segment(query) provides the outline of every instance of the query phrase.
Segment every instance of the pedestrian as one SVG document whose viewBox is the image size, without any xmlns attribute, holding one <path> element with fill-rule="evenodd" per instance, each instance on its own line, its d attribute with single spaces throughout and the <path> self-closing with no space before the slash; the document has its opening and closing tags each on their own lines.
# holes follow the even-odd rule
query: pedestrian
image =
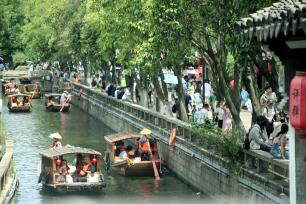
<svg viewBox="0 0 306 204">
<path fill-rule="evenodd" d="M 185 97 L 184 95 L 185 101 L 185 107 L 188 118 L 189 118 L 189 113 L 190 113 L 189 109 L 189 105 L 193 105 L 191 104 L 192 100 L 192 99 L 189 93 L 185 93 Z"/>
<path fill-rule="evenodd" d="M 224 102 L 222 100 L 217 103 L 216 113 L 215 111 L 216 116 L 216 120 L 218 124 L 218 127 L 221 128 L 223 127 L 223 117 L 224 113 L 223 106 Z"/>
<path fill-rule="evenodd" d="M 270 104 L 268 103 L 273 103 L 274 106 L 277 101 L 278 100 L 276 95 L 274 91 L 273 93 L 272 87 L 269 85 L 267 85 L 265 89 L 265 93 L 261 96 L 260 101 L 260 103 L 263 109 L 267 107 Z"/>
<path fill-rule="evenodd" d="M 151 85 L 149 85 L 148 92 L 149 103 L 151 106 L 152 102 L 152 99 L 153 89 Z"/>
<path fill-rule="evenodd" d="M 185 75 L 182 82 L 184 91 L 186 91 L 190 86 L 189 79 L 187 75 Z"/>
<path fill-rule="evenodd" d="M 194 120 L 196 124 L 200 125 L 205 124 L 206 120 L 208 117 L 208 104 L 203 104 L 205 105 L 200 105 L 196 110 L 194 116 Z"/>
<path fill-rule="evenodd" d="M 129 87 L 127 87 L 124 89 L 124 93 L 122 97 L 122 100 L 129 100 L 130 98 L 131 92 L 130 94 Z"/>
<path fill-rule="evenodd" d="M 212 114 L 215 115 L 216 105 L 216 95 L 215 97 L 213 89 L 211 89 L 211 93 L 209 99 L 209 104 L 212 111 Z"/>
<path fill-rule="evenodd" d="M 256 124 L 252 127 L 249 133 L 250 147 L 251 149 L 256 150 L 260 150 L 258 149 L 268 152 L 270 152 L 271 148 L 271 146 L 269 143 L 268 136 L 267 138 L 266 128 L 267 120 L 265 116 L 258 116 L 256 120 Z"/>
<path fill-rule="evenodd" d="M 209 100 L 211 92 L 211 86 L 209 80 L 207 80 L 209 79 L 205 80 L 204 87 L 205 88 L 204 95 L 204 100 L 205 98 L 204 103 L 205 103 L 209 104 Z M 203 85 L 202 87 L 202 93 L 203 91 Z"/>
<path fill-rule="evenodd" d="M 194 103 L 197 109 L 198 107 L 199 109 L 199 106 L 203 103 L 202 100 L 201 94 L 200 94 L 198 90 L 196 90 L 194 94 Z"/>
<path fill-rule="evenodd" d="M 245 86 L 242 86 L 242 89 L 240 94 L 241 100 L 241 105 L 242 109 L 244 107 L 246 107 L 246 105 L 249 99 L 249 94 L 246 90 Z"/>
<path fill-rule="evenodd" d="M 232 128 L 232 116 L 227 103 L 226 102 L 223 106 L 223 112 L 224 110 L 223 117 L 223 126 L 222 124 L 223 133 L 227 134 Z"/>
<path fill-rule="evenodd" d="M 270 135 L 273 131 L 274 116 L 277 114 L 277 111 L 275 107 L 273 102 L 269 100 L 268 99 L 268 104 L 263 110 L 263 115 L 268 119 L 267 123 L 267 127 L 266 128 L 268 137 L 269 139 Z"/>
</svg>

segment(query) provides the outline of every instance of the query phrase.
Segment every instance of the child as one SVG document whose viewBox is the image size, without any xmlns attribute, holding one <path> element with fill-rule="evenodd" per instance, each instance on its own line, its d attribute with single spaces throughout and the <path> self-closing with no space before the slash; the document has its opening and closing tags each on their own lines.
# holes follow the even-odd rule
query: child
<svg viewBox="0 0 306 204">
<path fill-rule="evenodd" d="M 222 128 L 223 124 L 223 116 L 224 112 L 222 108 L 223 104 L 223 101 L 219 101 L 217 104 L 217 108 L 215 112 L 217 123 L 218 121 L 218 127 L 221 128 Z"/>
</svg>

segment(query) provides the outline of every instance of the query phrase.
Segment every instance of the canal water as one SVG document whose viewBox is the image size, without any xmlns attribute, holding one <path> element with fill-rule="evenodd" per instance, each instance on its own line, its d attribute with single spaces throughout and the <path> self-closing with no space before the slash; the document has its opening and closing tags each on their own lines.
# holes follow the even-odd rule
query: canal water
<svg viewBox="0 0 306 204">
<path fill-rule="evenodd" d="M 3 114 L 4 128 L 7 138 L 14 141 L 14 159 L 19 181 L 19 187 L 13 202 L 23 204 L 27 203 L 36 204 L 44 203 L 48 204 L 63 203 L 83 204 L 92 203 L 185 203 L 203 203 L 203 201 L 198 195 L 198 193 L 171 174 L 163 177 L 158 183 L 154 178 L 130 178 L 114 175 L 109 175 L 103 172 L 105 177 L 107 186 L 102 194 L 88 195 L 55 195 L 50 192 L 42 191 L 42 186 L 38 182 L 37 168 L 40 159 L 39 154 L 40 150 L 50 147 L 52 140 L 48 138 L 50 133 L 59 132 L 63 137 L 63 144 L 67 144 L 92 148 L 104 153 L 106 149 L 106 145 L 103 136 L 114 132 L 103 124 L 76 107 L 72 106 L 70 113 L 52 113 L 45 110 L 43 100 L 32 100 L 33 107 L 31 113 L 10 113 L 6 107 L 6 101 L 4 98 L 3 105 Z"/>
</svg>

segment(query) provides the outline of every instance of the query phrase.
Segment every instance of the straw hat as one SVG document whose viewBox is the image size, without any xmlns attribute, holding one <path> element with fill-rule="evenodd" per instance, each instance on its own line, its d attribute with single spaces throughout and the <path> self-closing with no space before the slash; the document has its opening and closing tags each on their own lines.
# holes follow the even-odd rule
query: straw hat
<svg viewBox="0 0 306 204">
<path fill-rule="evenodd" d="M 139 133 L 143 135 L 148 135 L 152 133 L 152 131 L 146 128 L 144 129 Z"/>
<path fill-rule="evenodd" d="M 58 139 L 62 139 L 62 136 L 57 132 L 55 133 L 53 133 L 49 135 L 49 138 Z"/>
</svg>

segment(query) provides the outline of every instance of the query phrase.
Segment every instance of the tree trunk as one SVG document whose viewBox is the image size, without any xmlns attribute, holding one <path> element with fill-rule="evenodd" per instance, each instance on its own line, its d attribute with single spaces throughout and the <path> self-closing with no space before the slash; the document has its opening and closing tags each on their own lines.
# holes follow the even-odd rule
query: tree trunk
<svg viewBox="0 0 306 204">
<path fill-rule="evenodd" d="M 178 68 L 174 69 L 174 74 L 177 76 L 178 80 L 178 98 L 180 107 L 180 111 L 179 113 L 180 119 L 187 122 L 188 120 L 187 112 L 185 106 L 185 94 L 183 89 L 181 76 L 180 73 L 181 70 L 177 70 L 177 69 Z"/>
<path fill-rule="evenodd" d="M 252 122 L 253 124 L 256 120 L 256 117 L 259 115 L 261 115 L 261 106 L 259 101 L 259 97 L 258 88 L 256 81 L 254 77 L 255 74 L 253 73 L 249 73 L 247 76 L 247 82 L 246 86 L 250 93 L 250 98 L 252 103 L 253 111 L 252 118 Z"/>
</svg>

